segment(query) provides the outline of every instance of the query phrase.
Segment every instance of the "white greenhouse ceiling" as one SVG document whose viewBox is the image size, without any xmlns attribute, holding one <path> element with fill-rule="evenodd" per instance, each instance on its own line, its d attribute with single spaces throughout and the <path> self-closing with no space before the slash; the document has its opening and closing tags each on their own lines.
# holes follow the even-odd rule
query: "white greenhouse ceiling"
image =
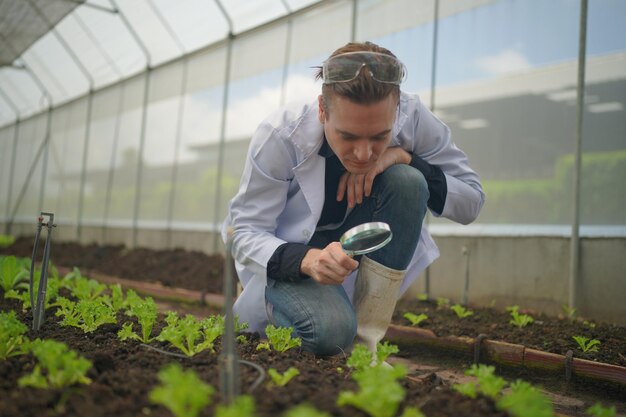
<svg viewBox="0 0 626 417">
<path fill-rule="evenodd" d="M 236 35 L 310 6 L 320 0 L 0 0 L 0 127 L 67 102 L 155 67 L 222 41 L 231 34 Z"/>
</svg>

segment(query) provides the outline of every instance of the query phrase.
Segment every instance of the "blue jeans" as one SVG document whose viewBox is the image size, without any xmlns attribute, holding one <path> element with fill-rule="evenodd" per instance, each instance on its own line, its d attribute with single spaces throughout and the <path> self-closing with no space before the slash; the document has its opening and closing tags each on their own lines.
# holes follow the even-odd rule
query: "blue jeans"
<svg viewBox="0 0 626 417">
<path fill-rule="evenodd" d="M 341 226 L 336 229 L 315 232 L 308 245 L 321 248 L 334 241 L 338 241 L 341 235 L 350 228 L 365 222 L 377 221 L 389 223 L 394 238 L 385 247 L 367 255 L 371 259 L 391 269 L 402 270 L 406 269 L 417 247 L 429 196 L 426 180 L 419 170 L 407 165 L 393 165 L 375 178 L 371 195 L 353 209 Z M 269 321 L 277 326 L 294 328 L 294 337 L 301 337 L 303 349 L 321 355 L 331 355 L 336 354 L 350 346 L 356 334 L 356 317 L 352 306 L 345 291 L 341 285 L 322 285 L 311 279 L 295 282 L 274 281 L 269 277 L 265 293 Z"/>
</svg>

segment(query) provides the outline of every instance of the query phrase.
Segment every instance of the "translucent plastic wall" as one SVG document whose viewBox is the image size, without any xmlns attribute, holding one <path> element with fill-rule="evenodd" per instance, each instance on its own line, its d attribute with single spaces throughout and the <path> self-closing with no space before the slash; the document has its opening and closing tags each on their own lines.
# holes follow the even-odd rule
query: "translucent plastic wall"
<svg viewBox="0 0 626 417">
<path fill-rule="evenodd" d="M 238 187 L 249 140 L 260 120 L 287 100 L 315 100 L 321 85 L 314 80 L 314 67 L 338 47 L 353 39 L 374 41 L 394 51 L 406 64 L 410 73 L 403 88 L 418 94 L 452 130 L 454 142 L 468 154 L 471 164 L 481 176 L 488 200 L 477 223 L 501 227 L 541 225 L 564 231 L 572 223 L 579 16 L 579 2 L 531 2 L 524 0 L 461 1 L 455 0 L 364 0 L 323 2 L 281 19 L 271 6 L 252 8 L 245 13 L 265 13 L 264 25 L 256 29 L 245 19 L 236 20 L 233 37 L 202 47 L 192 35 L 202 19 L 184 25 L 183 16 L 170 15 L 170 23 L 178 26 L 178 42 L 161 27 L 138 27 L 137 33 L 159 33 L 149 58 L 135 45 L 133 55 L 108 52 L 119 68 L 118 81 L 94 61 L 85 66 L 95 82 L 93 92 L 65 102 L 46 112 L 46 100 L 40 98 L 38 111 L 15 122 L 27 109 L 7 80 L 22 86 L 21 93 L 39 88 L 31 78 L 15 71 L 5 75 L 1 89 L 14 98 L 12 104 L 0 97 L 0 217 L 3 223 L 32 223 L 40 210 L 53 211 L 59 222 L 74 228 L 78 238 L 82 227 L 101 227 L 104 241 L 110 227 L 130 228 L 138 235 L 149 229 L 217 230 Z M 593 0 L 589 2 L 582 166 L 581 224 L 626 233 L 626 188 L 622 183 L 626 175 L 626 4 L 619 0 Z M 54 97 L 73 94 L 62 79 L 81 76 L 77 71 L 44 70 L 62 80 L 42 80 Z M 121 25 L 119 19 L 99 20 L 81 11 L 85 25 Z M 153 13 L 130 2 L 123 8 L 129 16 Z M 218 13 L 217 7 L 202 3 L 201 13 Z M 223 36 L 227 24 L 212 29 Z M 145 71 L 146 59 L 151 59 L 152 69 Z M 431 219 L 432 223 L 447 225 L 445 220 Z M 77 82 L 72 88 L 89 88 Z"/>
</svg>

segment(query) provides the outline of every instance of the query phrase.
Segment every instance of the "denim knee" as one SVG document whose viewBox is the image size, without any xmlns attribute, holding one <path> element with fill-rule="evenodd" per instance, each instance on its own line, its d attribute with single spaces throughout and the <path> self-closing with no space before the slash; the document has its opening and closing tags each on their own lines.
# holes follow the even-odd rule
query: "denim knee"
<svg viewBox="0 0 626 417">
<path fill-rule="evenodd" d="M 320 355 L 327 356 L 337 354 L 351 345 L 356 333 L 356 318 L 352 307 L 342 287 L 338 286 L 321 285 L 311 279 L 298 283 L 286 283 L 282 282 L 266 288 L 266 302 L 268 306 L 268 320 L 276 326 L 287 327 L 292 327 L 294 336 L 302 339 L 302 349 Z"/>
<path fill-rule="evenodd" d="M 398 164 L 392 166 L 382 173 L 377 176 L 373 186 L 373 194 L 378 194 L 380 198 L 387 198 L 392 200 L 405 211 L 412 209 L 420 211 L 425 211 L 429 196 L 428 184 L 423 174 L 418 170 L 408 165 Z"/>
</svg>

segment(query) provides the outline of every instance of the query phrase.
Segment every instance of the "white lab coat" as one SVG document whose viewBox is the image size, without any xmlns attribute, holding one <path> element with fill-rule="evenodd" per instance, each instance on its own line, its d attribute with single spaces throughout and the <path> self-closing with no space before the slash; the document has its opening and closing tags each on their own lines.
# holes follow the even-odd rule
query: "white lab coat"
<svg viewBox="0 0 626 417">
<path fill-rule="evenodd" d="M 318 119 L 318 100 L 312 103 L 289 105 L 272 114 L 260 124 L 251 141 L 238 193 L 230 202 L 229 213 L 223 224 L 222 237 L 226 242 L 227 230 L 233 230 L 232 252 L 243 291 L 236 301 L 233 308 L 240 320 L 249 324 L 249 331 L 263 331 L 268 322 L 265 306 L 264 293 L 267 282 L 266 265 L 277 247 L 286 242 L 307 243 L 315 231 L 324 203 L 325 158 L 317 154 L 323 142 L 323 126 Z M 451 142 L 450 129 L 426 108 L 417 95 L 402 93 L 390 146 L 398 146 L 419 156 L 429 163 L 440 167 L 445 174 L 447 183 L 447 196 L 441 216 L 463 224 L 471 223 L 477 216 L 484 201 L 484 195 L 477 174 L 469 167 L 466 155 Z M 417 247 L 400 290 L 402 294 L 424 269 L 439 256 L 439 250 L 424 226 Z M 351 300 L 356 276 L 356 270 L 342 284 Z"/>
</svg>

